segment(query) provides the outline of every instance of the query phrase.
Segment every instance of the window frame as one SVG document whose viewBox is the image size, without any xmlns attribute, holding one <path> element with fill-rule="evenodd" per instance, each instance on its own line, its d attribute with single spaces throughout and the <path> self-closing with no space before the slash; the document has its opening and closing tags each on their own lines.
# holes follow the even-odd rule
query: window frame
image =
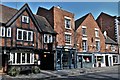
<svg viewBox="0 0 120 80">
<path fill-rule="evenodd" d="M 33 41 L 33 31 L 30 31 L 21 29 L 17 29 L 17 40 L 19 40 L 28 41 Z M 21 34 L 22 38 L 20 39 L 18 37 L 18 32 L 21 31 L 23 33 Z M 27 34 L 25 35 L 27 36 L 26 40 L 24 40 L 24 35 L 23 37 L 24 30 Z M 28 40 L 29 38 L 27 37 L 29 37 L 28 33 L 31 33 L 31 36 L 30 40 Z"/>
<path fill-rule="evenodd" d="M 67 45 L 71 45 L 72 41 L 72 36 L 71 35 L 72 33 L 65 32 L 65 44 Z M 67 41 L 66 38 L 66 37 L 69 36 L 69 40 L 71 41 Z M 69 42 L 69 43 L 68 44 L 68 42 Z"/>
<path fill-rule="evenodd" d="M 27 23 L 28 25 L 29 21 L 29 17 L 27 16 L 22 16 L 22 21 L 23 23 Z M 25 17 L 27 20 L 28 21 L 24 21 Z"/>
<path fill-rule="evenodd" d="M 5 37 L 5 27 L 0 27 L 0 35 L 1 37 Z M 4 29 L 4 32 L 1 30 Z M 3 32 L 4 35 L 2 35 Z"/>
<path fill-rule="evenodd" d="M 11 27 L 8 27 L 7 30 L 7 37 L 11 37 Z M 10 35 L 8 35 L 8 30 L 10 30 L 10 34 L 9 32 Z"/>
<path fill-rule="evenodd" d="M 71 18 L 66 16 L 64 18 L 65 28 L 67 29 L 71 29 Z M 69 20 L 69 28 L 65 25 L 67 25 L 67 22 L 65 21 Z"/>
<path fill-rule="evenodd" d="M 82 50 L 83 52 L 87 52 L 88 49 L 86 48 L 88 48 L 87 45 L 87 40 L 83 40 L 82 41 Z M 86 45 L 83 45 L 83 41 L 85 41 L 85 43 Z"/>
<path fill-rule="evenodd" d="M 82 34 L 83 36 L 87 36 L 87 27 L 86 26 L 82 26 Z M 85 34 L 83 34 L 83 29 L 85 29 Z"/>
<path fill-rule="evenodd" d="M 99 37 L 100 36 L 99 33 L 99 29 L 97 28 L 95 28 L 95 37 Z"/>
<path fill-rule="evenodd" d="M 44 34 L 44 43 L 52 43 L 53 42 L 53 38 L 52 34 Z M 47 41 L 45 41 L 45 38 L 47 38 Z"/>
<path fill-rule="evenodd" d="M 34 64 L 34 62 L 35 58 L 33 57 L 35 57 L 34 54 L 35 53 L 25 53 L 27 52 L 23 53 L 19 53 L 15 52 L 16 53 L 10 53 L 10 58 L 11 64 L 9 65 L 23 65 L 30 64 Z M 20 57 L 20 62 L 18 64 L 17 58 L 19 57 L 16 55 L 20 54 L 19 59 Z M 25 54 L 25 62 L 23 62 L 22 54 Z M 28 59 L 27 55 L 28 54 L 30 55 L 29 60 L 31 61 L 27 62 L 27 58 Z M 13 56 L 14 54 L 14 58 Z M 14 61 L 16 62 L 13 62 Z"/>
<path fill-rule="evenodd" d="M 96 44 L 96 51 L 100 51 L 100 41 L 96 41 L 95 40 Z M 98 50 L 97 47 L 97 42 L 98 42 Z"/>
</svg>

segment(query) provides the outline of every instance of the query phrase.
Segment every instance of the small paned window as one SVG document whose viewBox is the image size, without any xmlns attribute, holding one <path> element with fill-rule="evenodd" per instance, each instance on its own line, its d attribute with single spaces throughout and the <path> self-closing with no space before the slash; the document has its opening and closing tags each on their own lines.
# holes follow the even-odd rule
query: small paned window
<svg viewBox="0 0 120 80">
<path fill-rule="evenodd" d="M 22 16 L 22 22 L 27 23 L 29 23 L 29 17 L 27 16 Z"/>
<path fill-rule="evenodd" d="M 66 18 L 65 19 L 65 28 L 67 29 L 71 29 L 71 20 Z"/>
<path fill-rule="evenodd" d="M 11 28 L 9 28 L 11 27 L 7 28 L 7 37 L 11 37 Z"/>
<path fill-rule="evenodd" d="M 5 37 L 5 27 L 0 27 L 0 35 L 1 37 Z"/>
</svg>

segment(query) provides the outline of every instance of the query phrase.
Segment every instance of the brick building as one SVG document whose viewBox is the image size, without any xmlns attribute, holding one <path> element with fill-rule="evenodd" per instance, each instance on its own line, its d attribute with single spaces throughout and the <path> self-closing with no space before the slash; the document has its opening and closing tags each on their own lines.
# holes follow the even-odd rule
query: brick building
<svg viewBox="0 0 120 80">
<path fill-rule="evenodd" d="M 105 39 L 97 23 L 91 13 L 88 14 L 75 21 L 76 33 L 77 50 L 78 59 L 78 63 L 79 67 L 90 67 L 94 67 L 94 65 L 98 66 L 99 61 L 102 67 L 103 66 L 105 65 L 105 62 L 100 61 L 104 58 L 103 57 L 102 53 L 106 52 L 105 51 Z M 101 58 L 101 60 L 98 60 L 98 58 Z M 102 55 L 99 55 L 100 54 Z M 81 63 L 81 66 L 80 65 Z"/>
<path fill-rule="evenodd" d="M 113 66 L 113 64 L 114 60 L 113 62 L 114 55 L 112 55 L 112 54 L 116 53 L 114 54 L 118 57 L 116 58 L 118 61 L 117 62 L 118 64 L 119 62 L 118 58 L 119 59 L 120 54 L 119 56 L 119 54 L 120 50 L 119 52 L 120 48 L 120 45 L 119 47 L 120 41 L 120 32 L 119 21 L 119 17 L 113 16 L 110 15 L 102 12 L 98 17 L 96 20 L 103 34 L 105 34 L 106 38 L 105 36 L 107 42 L 108 41 L 107 43 L 106 41 L 106 52 L 111 54 L 111 55 L 112 59 L 111 61 Z"/>
<path fill-rule="evenodd" d="M 54 63 L 54 52 L 55 46 L 54 44 L 56 40 L 55 39 L 56 33 L 51 26 L 44 17 L 38 16 L 39 15 L 34 15 L 28 5 L 29 4 L 25 4 L 20 10 L 15 9 L 2 5 L 0 5 L 1 8 L 0 8 L 2 12 L 0 14 L 0 43 L 1 41 L 0 48 L 0 55 L 2 63 L 1 68 L 4 72 L 8 72 L 12 70 L 14 68 L 16 69 L 17 73 L 13 74 L 15 75 L 20 71 L 28 69 L 31 70 L 36 66 L 41 67 L 45 67 L 45 62 L 47 62 L 47 64 L 51 64 L 49 66 L 49 68 L 53 69 Z M 47 60 L 44 58 L 50 59 L 51 60 Z M 47 53 L 49 53 L 49 55 L 45 54 Z M 41 66 L 39 66 L 40 64 L 41 61 Z M 43 56 L 45 55 L 47 56 L 45 57 Z M 42 54 L 44 53 L 44 55 Z M 52 60 L 51 58 L 52 56 Z M 43 63 L 43 59 L 44 61 Z"/>
<path fill-rule="evenodd" d="M 57 7 L 53 6 L 52 8 L 48 10 L 44 8 L 39 7 L 37 13 L 37 15 L 44 16 L 49 22 L 52 26 L 54 30 L 55 31 L 57 32 L 56 41 L 57 42 L 56 45 L 57 46 L 56 53 L 56 69 L 72 68 L 76 68 L 76 51 L 74 45 L 75 44 L 74 41 L 75 37 L 73 36 L 75 35 L 74 32 L 75 28 L 74 23 L 74 14 L 70 12 L 63 10 L 59 7 Z"/>
</svg>

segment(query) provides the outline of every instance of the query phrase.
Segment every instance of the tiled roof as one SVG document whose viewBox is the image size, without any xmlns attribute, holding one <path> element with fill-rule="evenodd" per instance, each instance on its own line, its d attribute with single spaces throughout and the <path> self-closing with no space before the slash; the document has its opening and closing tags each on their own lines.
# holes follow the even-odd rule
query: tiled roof
<svg viewBox="0 0 120 80">
<path fill-rule="evenodd" d="M 107 38 L 105 38 L 105 43 L 108 44 L 116 44 L 117 46 L 117 42 L 116 42 L 109 37 L 107 35 Z"/>
<path fill-rule="evenodd" d="M 34 15 L 39 25 L 39 26 L 43 32 L 54 33 L 56 33 L 53 29 L 51 25 L 50 25 L 46 19 L 46 18 L 43 17 L 38 15 Z"/>
<path fill-rule="evenodd" d="M 0 5 L 0 12 L 1 10 L 0 17 L 0 23 L 4 23 L 5 24 L 15 16 L 19 11 L 19 10 L 8 7 L 1 4 Z M 33 19 L 37 19 L 36 20 L 39 26 L 37 26 L 41 29 L 42 29 L 43 32 L 52 33 L 56 33 L 52 28 L 51 26 L 45 18 L 37 15 L 34 15 L 35 18 Z"/>
<path fill-rule="evenodd" d="M 19 10 L 15 9 L 5 6 L 1 4 L 0 5 L 0 23 L 5 23 L 9 21 L 18 11 Z"/>
<path fill-rule="evenodd" d="M 78 27 L 79 27 L 89 14 L 86 15 L 80 18 L 75 21 L 75 29 L 76 31 Z"/>
</svg>

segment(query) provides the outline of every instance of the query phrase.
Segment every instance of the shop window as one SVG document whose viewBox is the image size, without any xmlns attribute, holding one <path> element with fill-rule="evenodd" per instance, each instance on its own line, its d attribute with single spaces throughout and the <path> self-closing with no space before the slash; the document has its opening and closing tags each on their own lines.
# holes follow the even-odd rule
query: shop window
<svg viewBox="0 0 120 80">
<path fill-rule="evenodd" d="M 83 56 L 83 62 L 91 63 L 92 61 L 92 57 L 90 56 Z"/>
<path fill-rule="evenodd" d="M 27 63 L 30 63 L 30 53 L 27 53 Z"/>
<path fill-rule="evenodd" d="M 113 63 L 118 63 L 118 56 L 113 56 Z"/>
<path fill-rule="evenodd" d="M 97 60 L 98 62 L 102 62 L 103 63 L 104 62 L 103 57 L 104 56 L 97 56 Z"/>
<path fill-rule="evenodd" d="M 17 63 L 20 63 L 21 61 L 21 53 L 17 53 Z"/>
<path fill-rule="evenodd" d="M 22 53 L 22 63 L 25 63 L 25 53 Z"/>
</svg>

